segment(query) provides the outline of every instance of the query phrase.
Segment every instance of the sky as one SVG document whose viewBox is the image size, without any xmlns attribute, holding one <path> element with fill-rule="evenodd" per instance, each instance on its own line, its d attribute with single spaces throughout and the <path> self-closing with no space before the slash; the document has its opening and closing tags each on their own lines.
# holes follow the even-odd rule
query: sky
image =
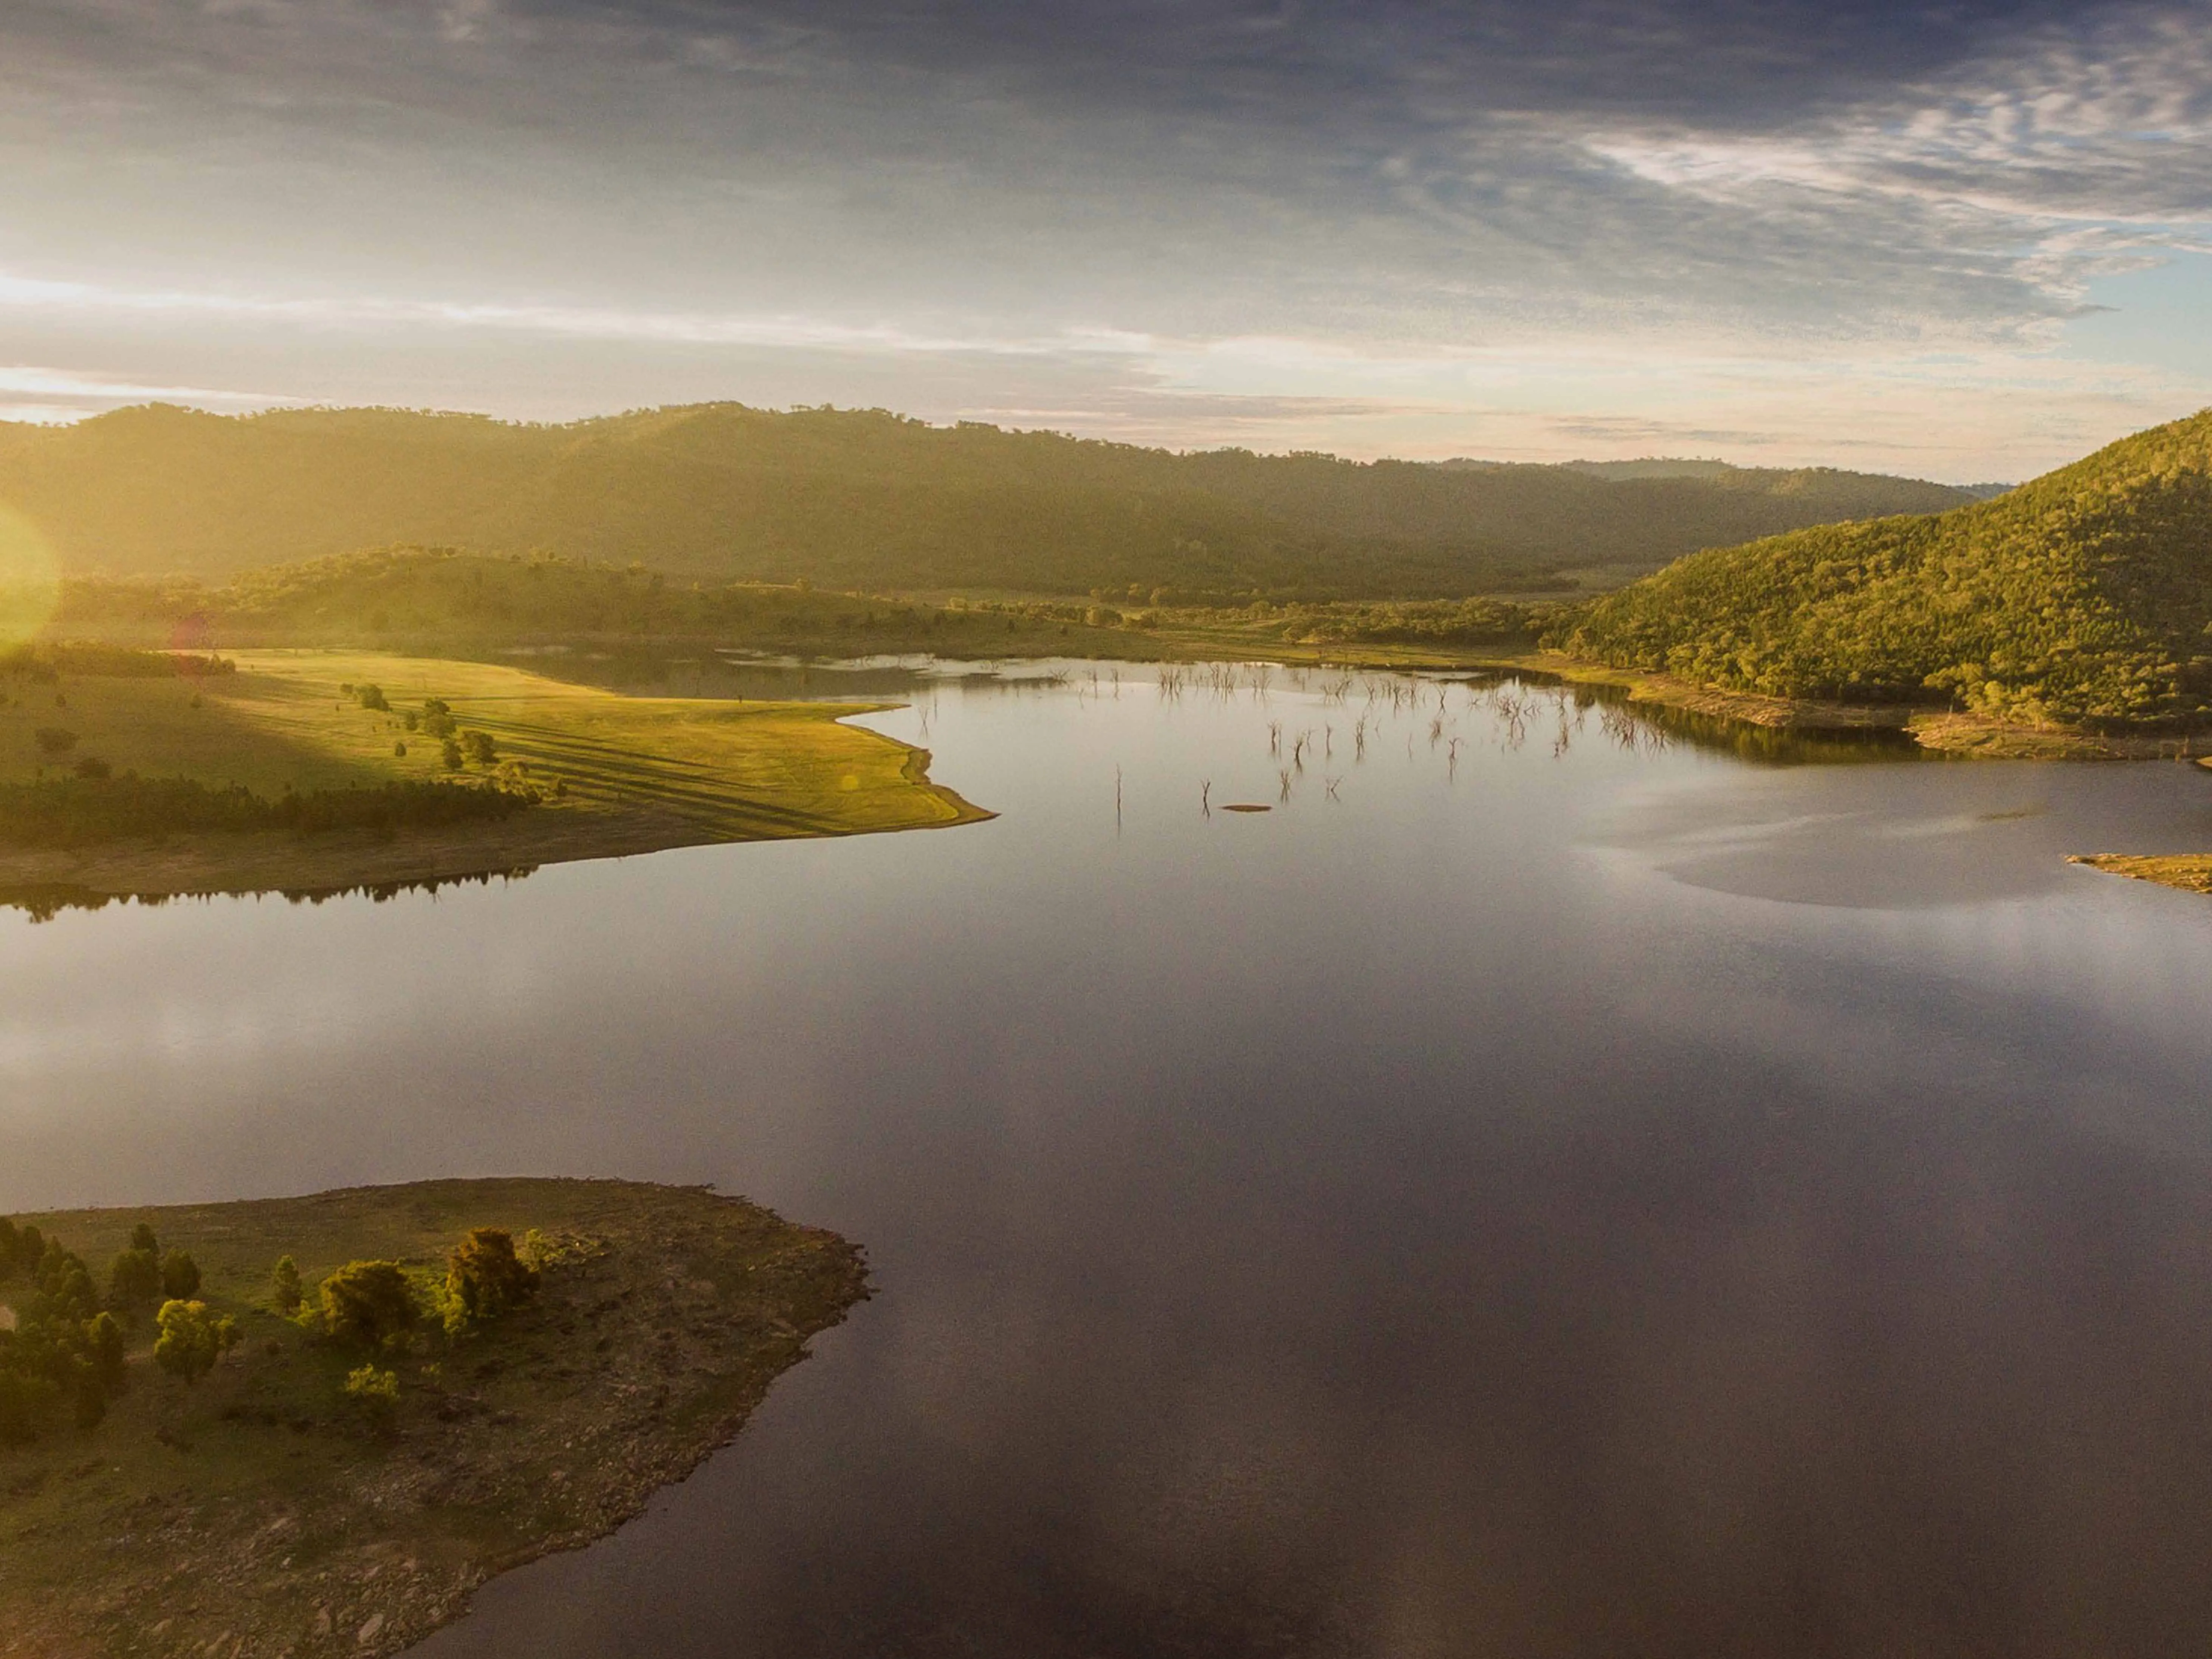
<svg viewBox="0 0 2212 1659">
<path fill-rule="evenodd" d="M 2212 5 L 1839 0 L 9 0 L 0 9 L 0 418 L 60 420 L 154 398 L 233 412 L 295 404 L 386 404 L 556 421 L 674 401 L 869 406 L 1174 446 L 1540 460 L 1666 454 L 1908 472 L 1960 482 L 2021 479 L 2134 429 L 2212 405 Z"/>
</svg>

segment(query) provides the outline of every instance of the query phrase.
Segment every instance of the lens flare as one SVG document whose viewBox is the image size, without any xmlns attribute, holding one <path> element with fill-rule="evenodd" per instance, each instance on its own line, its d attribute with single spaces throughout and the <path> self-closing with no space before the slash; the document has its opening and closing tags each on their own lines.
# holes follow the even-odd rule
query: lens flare
<svg viewBox="0 0 2212 1659">
<path fill-rule="evenodd" d="M 17 645 L 34 638 L 53 617 L 60 601 L 59 563 L 46 538 L 28 518 L 10 507 L 0 504 L 0 646 Z"/>
</svg>

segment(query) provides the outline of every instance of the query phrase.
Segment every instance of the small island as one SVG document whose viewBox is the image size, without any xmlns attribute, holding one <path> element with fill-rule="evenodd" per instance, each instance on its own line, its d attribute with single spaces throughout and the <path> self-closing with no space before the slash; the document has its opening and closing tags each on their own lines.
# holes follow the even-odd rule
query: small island
<svg viewBox="0 0 2212 1659">
<path fill-rule="evenodd" d="M 131 1655 L 380 1655 L 397 1652 L 462 1613 L 474 1589 L 501 1571 L 608 1534 L 737 1433 L 774 1380 L 867 1292 L 861 1253 L 842 1239 L 709 1191 L 610 1181 L 512 1179 L 430 1182 L 282 1200 L 17 1217 L 0 1232 L 0 1653 L 34 1659 Z"/>
</svg>

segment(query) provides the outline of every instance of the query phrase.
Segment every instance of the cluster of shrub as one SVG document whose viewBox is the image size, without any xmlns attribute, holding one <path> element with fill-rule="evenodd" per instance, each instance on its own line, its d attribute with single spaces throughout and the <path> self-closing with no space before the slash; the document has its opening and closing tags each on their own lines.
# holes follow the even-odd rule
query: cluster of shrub
<svg viewBox="0 0 2212 1659">
<path fill-rule="evenodd" d="M 448 770 L 457 771 L 471 763 L 488 768 L 496 765 L 500 757 L 495 738 L 477 729 L 461 729 L 448 703 L 437 697 L 426 698 L 421 710 L 406 710 L 400 718 L 406 732 L 419 732 L 441 742 L 442 762 Z M 359 686 L 342 685 L 341 691 L 354 696 L 362 708 L 380 712 L 392 712 L 389 702 L 379 686 L 370 684 Z M 395 754 L 404 757 L 408 751 L 404 738 L 395 744 Z"/>
<path fill-rule="evenodd" d="M 291 792 L 272 800 L 237 785 L 221 788 L 183 778 L 149 779 L 128 772 L 121 776 L 70 776 L 0 785 L 0 841 L 40 847 L 74 847 L 125 838 L 198 831 L 284 830 L 302 836 L 347 829 L 385 832 L 507 818 L 534 804 L 538 797 L 527 790 L 494 785 L 461 787 L 441 782 L 396 781 L 380 786 Z"/>
<path fill-rule="evenodd" d="M 190 1384 L 210 1372 L 242 1338 L 238 1321 L 198 1300 L 201 1272 L 189 1252 L 161 1249 L 150 1226 L 141 1223 L 111 1265 L 104 1297 L 83 1259 L 36 1228 L 0 1217 L 0 1284 L 21 1276 L 29 1294 L 17 1298 L 15 1328 L 0 1328 L 0 1444 L 26 1443 L 58 1424 L 65 1404 L 80 1430 L 95 1427 L 127 1382 L 126 1329 L 150 1316 L 155 1332 L 153 1357 L 159 1368 Z M 407 1352 L 418 1342 L 450 1343 L 529 1302 L 538 1290 L 540 1270 L 523 1257 L 505 1230 L 472 1230 L 449 1255 L 443 1277 L 425 1277 L 389 1260 L 349 1261 L 324 1279 L 311 1297 L 292 1256 L 281 1257 L 271 1277 L 272 1309 L 313 1336 L 353 1352 L 364 1361 L 347 1376 L 344 1399 L 373 1428 L 390 1428 L 399 1396 L 397 1373 L 376 1362 Z"/>
<path fill-rule="evenodd" d="M 0 1443 L 17 1443 L 34 1437 L 67 1406 L 80 1428 L 96 1425 L 125 1382 L 125 1336 L 118 1310 L 127 1312 L 140 1301 L 137 1254 L 126 1291 L 112 1285 L 103 1299 L 83 1259 L 32 1224 L 21 1228 L 0 1217 L 0 1284 L 21 1279 L 29 1293 L 15 1299 L 15 1328 L 0 1331 Z M 154 1248 L 151 1234 L 142 1228 L 154 1294 L 161 1291 L 166 1273 L 195 1291 L 199 1273 L 187 1255 L 164 1260 Z"/>
<path fill-rule="evenodd" d="M 364 1362 L 349 1373 L 343 1388 L 347 1401 L 371 1428 L 383 1432 L 392 1427 L 398 1400 L 398 1372 L 376 1361 L 407 1352 L 419 1344 L 451 1343 L 529 1302 L 539 1289 L 540 1270 L 519 1254 L 511 1233 L 499 1228 L 473 1229 L 450 1254 L 442 1279 L 419 1274 L 390 1259 L 349 1261 L 322 1281 L 314 1297 L 308 1297 L 292 1257 L 279 1260 L 272 1280 L 273 1305 L 307 1331 L 361 1355 Z"/>
</svg>

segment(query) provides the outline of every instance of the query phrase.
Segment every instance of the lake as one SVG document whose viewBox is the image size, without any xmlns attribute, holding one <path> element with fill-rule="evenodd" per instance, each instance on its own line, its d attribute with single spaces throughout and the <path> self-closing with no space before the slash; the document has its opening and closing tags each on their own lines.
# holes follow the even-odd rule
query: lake
<svg viewBox="0 0 2212 1659">
<path fill-rule="evenodd" d="M 2194 767 L 1937 763 L 1872 748 L 1748 757 L 1536 686 L 1201 669 L 1164 688 L 1129 666 L 1061 665 L 1056 676 L 926 678 L 873 726 L 933 750 L 933 775 L 1001 816 L 949 832 L 687 850 L 389 899 L 229 900 L 0 920 L 0 1210 L 269 1195 L 424 1176 L 532 1172 L 713 1182 L 865 1243 L 878 1291 L 779 1385 L 740 1440 L 611 1540 L 499 1579 L 426 1656 L 805 1656 L 2172 1654 L 2212 1640 L 2212 901 L 2065 865 L 2065 853 L 2212 848 L 2212 779 Z"/>
</svg>

